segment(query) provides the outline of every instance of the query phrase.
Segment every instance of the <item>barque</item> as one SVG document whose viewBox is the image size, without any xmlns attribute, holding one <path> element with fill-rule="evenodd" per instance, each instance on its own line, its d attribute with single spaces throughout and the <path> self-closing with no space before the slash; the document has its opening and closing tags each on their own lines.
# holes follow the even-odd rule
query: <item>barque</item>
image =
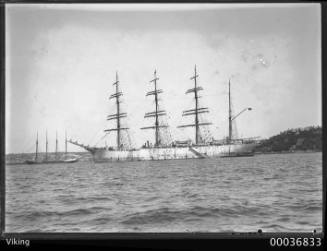
<svg viewBox="0 0 327 251">
<path fill-rule="evenodd" d="M 169 127 L 161 118 L 167 115 L 166 110 L 160 109 L 159 102 L 159 95 L 164 91 L 158 88 L 158 79 L 156 71 L 154 73 L 154 78 L 149 82 L 154 84 L 154 90 L 146 93 L 146 96 L 154 96 L 155 111 L 145 113 L 144 118 L 154 118 L 154 123 L 152 126 L 142 127 L 141 130 L 154 130 L 154 144 L 150 144 L 148 140 L 142 147 L 135 149 L 127 142 L 130 140 L 128 132 L 129 128 L 122 125 L 123 119 L 127 117 L 127 113 L 121 111 L 121 102 L 120 98 L 123 94 L 119 87 L 119 81 L 117 72 L 116 74 L 116 80 L 113 84 L 115 87 L 115 93 L 110 96 L 109 99 L 114 99 L 116 106 L 116 113 L 108 116 L 107 120 L 112 120 L 116 121 L 114 128 L 106 129 L 105 133 L 116 132 L 116 147 L 103 147 L 89 146 L 70 139 L 68 142 L 81 147 L 85 149 L 91 153 L 95 162 L 128 161 L 161 160 L 183 159 L 196 158 L 221 157 L 253 156 L 255 147 L 257 144 L 254 138 L 242 139 L 234 139 L 233 134 L 232 123 L 234 119 L 246 110 L 250 110 L 253 108 L 247 108 L 243 110 L 235 116 L 232 116 L 231 105 L 230 80 L 229 83 L 229 135 L 223 140 L 217 141 L 212 138 L 208 140 L 204 135 L 208 126 L 213 123 L 199 120 L 202 114 L 210 112 L 208 108 L 199 106 L 199 92 L 204 89 L 197 83 L 198 76 L 196 66 L 194 69 L 194 74 L 190 79 L 194 81 L 194 87 L 186 91 L 186 94 L 194 94 L 194 108 L 183 112 L 182 116 L 194 116 L 194 123 L 177 126 L 181 128 L 191 127 L 195 129 L 195 133 L 194 142 L 189 140 L 183 141 L 173 141 L 167 142 L 166 132 Z"/>
</svg>

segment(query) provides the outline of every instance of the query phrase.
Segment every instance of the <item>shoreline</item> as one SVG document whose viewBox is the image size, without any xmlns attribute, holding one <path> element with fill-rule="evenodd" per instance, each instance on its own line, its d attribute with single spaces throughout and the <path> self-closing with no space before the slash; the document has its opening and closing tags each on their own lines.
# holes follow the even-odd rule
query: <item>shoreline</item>
<svg viewBox="0 0 327 251">
<path fill-rule="evenodd" d="M 254 152 L 254 156 L 257 155 L 261 155 L 278 154 L 288 154 L 305 153 L 322 153 L 322 151 L 304 150 L 298 150 L 296 151 L 291 151 L 273 152 Z M 23 161 L 21 162 L 5 162 L 5 165 L 22 165 L 27 164 Z M 81 154 L 85 155 L 85 152 L 75 152 L 75 154 Z M 22 155 L 20 154 L 8 154 L 5 156 L 14 155 Z M 86 160 L 85 160 L 81 162 L 88 161 Z"/>
<path fill-rule="evenodd" d="M 271 154 L 288 154 L 303 153 L 318 153 L 318 152 L 322 153 L 322 151 L 321 150 L 317 151 L 311 150 L 298 150 L 296 151 L 289 151 L 273 152 L 254 152 L 255 155 Z"/>
</svg>

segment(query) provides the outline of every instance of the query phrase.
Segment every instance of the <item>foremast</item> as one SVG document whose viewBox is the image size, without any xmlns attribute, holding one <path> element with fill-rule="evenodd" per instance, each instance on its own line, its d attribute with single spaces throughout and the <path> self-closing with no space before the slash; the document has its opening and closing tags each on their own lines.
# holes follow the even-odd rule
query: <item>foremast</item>
<svg viewBox="0 0 327 251">
<path fill-rule="evenodd" d="M 117 145 L 117 149 L 119 150 L 123 149 L 124 146 L 123 145 L 121 142 L 121 132 L 124 130 L 128 130 L 129 128 L 121 126 L 121 118 L 123 118 L 127 117 L 127 113 L 121 111 L 120 103 L 121 103 L 120 97 L 123 95 L 122 91 L 120 91 L 119 87 L 119 83 L 118 74 L 116 71 L 116 80 L 113 84 L 115 87 L 115 91 L 117 91 L 108 98 L 111 99 L 115 99 L 116 107 L 116 113 L 107 116 L 107 120 L 116 120 L 116 127 L 114 128 L 110 128 L 103 131 L 107 132 L 116 131 L 117 133 L 117 139 L 116 137 Z"/>
<path fill-rule="evenodd" d="M 147 129 L 154 129 L 155 131 L 155 147 L 159 147 L 162 145 L 162 141 L 160 137 L 160 128 L 166 128 L 169 126 L 165 125 L 160 125 L 159 122 L 159 116 L 163 116 L 167 114 L 165 110 L 160 110 L 159 107 L 159 102 L 158 94 L 163 93 L 163 90 L 157 88 L 157 81 L 160 79 L 157 77 L 157 73 L 155 69 L 154 74 L 154 78 L 149 82 L 154 84 L 154 90 L 146 93 L 146 96 L 150 96 L 152 95 L 154 96 L 155 106 L 155 111 L 145 113 L 144 118 L 154 117 L 155 121 L 154 126 L 143 127 L 141 128 L 142 130 Z"/>
<path fill-rule="evenodd" d="M 186 110 L 184 110 L 182 116 L 187 116 L 194 115 L 194 124 L 190 124 L 178 126 L 178 128 L 193 127 L 195 127 L 195 145 L 199 144 L 201 140 L 200 135 L 200 126 L 205 126 L 213 124 L 210 122 L 199 122 L 199 114 L 204 113 L 208 113 L 209 111 L 207 107 L 199 107 L 199 97 L 200 99 L 198 92 L 203 90 L 203 88 L 197 84 L 197 79 L 199 76 L 197 73 L 196 64 L 194 70 L 194 75 L 189 79 L 194 80 L 194 88 L 188 89 L 185 94 L 194 93 L 195 106 L 194 109 Z"/>
</svg>

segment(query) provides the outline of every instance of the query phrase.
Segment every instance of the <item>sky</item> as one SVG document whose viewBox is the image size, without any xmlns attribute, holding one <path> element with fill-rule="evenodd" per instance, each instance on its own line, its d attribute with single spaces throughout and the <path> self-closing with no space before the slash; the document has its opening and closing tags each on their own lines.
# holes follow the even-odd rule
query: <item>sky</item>
<svg viewBox="0 0 327 251">
<path fill-rule="evenodd" d="M 159 88 L 163 90 L 159 103 L 168 113 L 167 120 L 174 139 L 194 139 L 194 132 L 188 129 L 182 130 L 175 127 L 185 123 L 182 111 L 194 107 L 192 96 L 184 93 L 195 84 L 190 80 L 196 64 L 199 76 L 198 83 L 204 89 L 201 93 L 201 105 L 210 108 L 206 119 L 214 124 L 209 128 L 214 139 L 222 139 L 228 135 L 228 82 L 230 78 L 234 115 L 246 107 L 253 108 L 236 118 L 239 137 L 256 137 L 267 138 L 287 129 L 321 124 L 321 42 L 320 5 L 314 3 L 302 4 L 32 4 L 6 4 L 6 153 L 34 152 L 37 131 L 39 135 L 40 152 L 45 150 L 45 133 L 48 132 L 50 151 L 54 151 L 56 131 L 59 139 L 59 150 L 64 150 L 64 135 L 67 130 L 68 137 L 90 145 L 116 145 L 115 134 L 106 136 L 103 130 L 115 126 L 106 119 L 107 115 L 115 113 L 115 103 L 108 98 L 114 91 L 113 82 L 118 71 L 120 87 L 124 94 L 122 108 L 128 115 L 127 122 L 134 146 L 140 146 L 147 140 L 154 141 L 154 131 L 139 130 L 144 126 L 153 125 L 151 119 L 144 119 L 144 113 L 154 111 L 153 99 L 144 95 L 154 88 L 150 81 L 153 77 L 154 70 L 157 70 Z M 69 145 L 69 151 L 81 151 L 79 147 Z"/>
</svg>

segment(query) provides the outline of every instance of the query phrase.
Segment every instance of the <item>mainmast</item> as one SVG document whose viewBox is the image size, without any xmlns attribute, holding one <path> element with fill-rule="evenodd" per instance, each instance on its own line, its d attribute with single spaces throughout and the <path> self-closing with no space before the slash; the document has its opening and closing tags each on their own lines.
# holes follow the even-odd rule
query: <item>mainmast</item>
<svg viewBox="0 0 327 251">
<path fill-rule="evenodd" d="M 121 118 L 127 117 L 127 113 L 122 113 L 120 110 L 120 102 L 121 104 L 120 98 L 123 94 L 119 89 L 119 85 L 118 74 L 116 71 L 116 81 L 112 84 L 116 86 L 115 91 L 117 91 L 108 98 L 111 99 L 115 98 L 116 100 L 116 114 L 108 115 L 107 120 L 111 120 L 115 119 L 116 121 L 116 128 L 114 128 L 106 129 L 105 132 L 116 131 L 117 131 L 117 148 L 118 150 L 122 149 L 121 138 L 121 132 L 122 130 L 126 130 L 130 129 L 126 127 L 121 127 Z"/>
<path fill-rule="evenodd" d="M 232 118 L 231 103 L 230 85 L 230 78 L 229 81 L 229 97 L 228 95 L 229 99 L 229 118 L 228 116 L 229 124 L 229 132 L 228 143 L 231 143 L 232 139 Z"/>
<path fill-rule="evenodd" d="M 166 125 L 159 125 L 159 116 L 163 116 L 166 115 L 166 111 L 164 110 L 159 110 L 158 100 L 158 94 L 162 93 L 163 92 L 161 89 L 157 89 L 157 80 L 159 80 L 158 76 L 157 78 L 156 69 L 154 72 L 154 79 L 151 80 L 150 83 L 154 83 L 154 89 L 153 91 L 147 92 L 146 96 L 153 95 L 154 95 L 155 103 L 155 111 L 146 113 L 145 114 L 144 118 L 153 117 L 155 117 L 155 126 L 143 127 L 140 129 L 155 129 L 155 147 L 157 147 L 161 145 L 161 143 L 159 131 L 160 128 L 169 127 Z"/>
<path fill-rule="evenodd" d="M 200 108 L 199 105 L 199 97 L 198 92 L 204 89 L 202 87 L 197 85 L 197 79 L 199 76 L 196 69 L 196 64 L 194 70 L 194 75 L 189 79 L 194 80 L 194 88 L 190 89 L 186 91 L 186 94 L 195 92 L 194 93 L 195 104 L 195 108 L 190 110 L 184 110 L 182 116 L 184 116 L 195 115 L 195 119 L 194 124 L 191 124 L 178 126 L 179 128 L 188 127 L 195 127 L 195 144 L 199 144 L 200 142 L 200 126 L 209 125 L 213 124 L 209 122 L 201 123 L 199 121 L 199 114 L 202 113 L 208 113 L 209 111 L 207 107 Z"/>
</svg>

